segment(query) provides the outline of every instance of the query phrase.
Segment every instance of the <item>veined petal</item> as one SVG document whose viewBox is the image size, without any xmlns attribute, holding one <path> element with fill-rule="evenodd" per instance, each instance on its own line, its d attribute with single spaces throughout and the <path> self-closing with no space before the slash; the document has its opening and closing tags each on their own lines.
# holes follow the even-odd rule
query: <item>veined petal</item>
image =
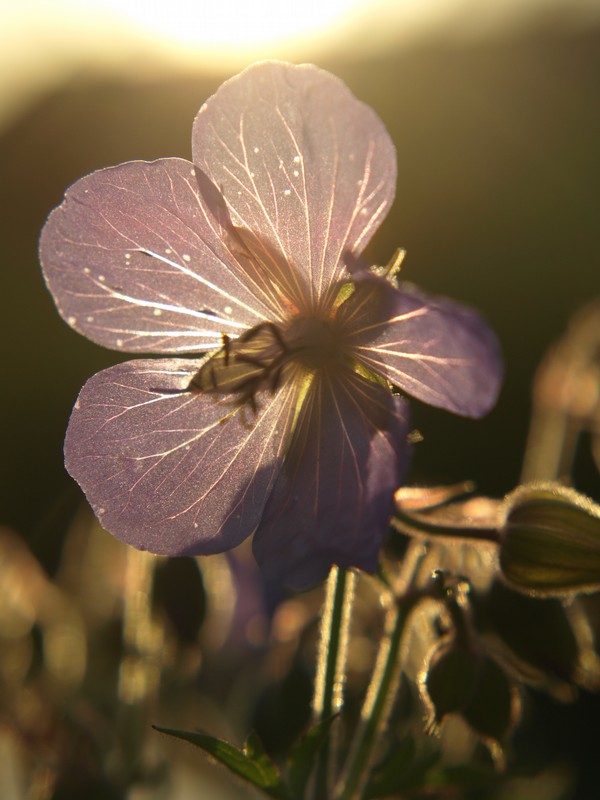
<svg viewBox="0 0 600 800">
<path fill-rule="evenodd" d="M 502 378 L 502 362 L 497 339 L 487 323 L 473 310 L 447 299 L 427 297 L 408 284 L 397 289 L 384 279 L 372 276 L 364 276 L 357 281 L 356 290 L 338 311 L 338 318 L 349 336 L 356 357 L 371 370 L 383 375 L 393 384 L 426 403 L 469 417 L 479 417 L 488 412 L 496 402 Z"/>
<path fill-rule="evenodd" d="M 393 492 L 401 482 L 409 461 L 407 404 L 399 396 L 394 397 L 383 387 L 349 371 L 316 376 L 302 405 L 286 461 L 265 508 L 264 515 L 254 537 L 254 554 L 266 576 L 297 588 L 305 588 L 325 577 L 331 565 L 355 566 L 371 572 L 377 568 L 379 550 L 388 531 Z"/>
<path fill-rule="evenodd" d="M 289 436 L 290 418 L 294 410 L 294 385 L 284 386 L 277 394 L 259 393 L 256 418 L 249 408 L 233 406 L 227 397 L 185 391 L 200 366 L 197 361 L 172 359 L 129 361 L 92 376 L 82 390 L 72 414 L 64 446 L 67 470 L 79 482 L 102 525 L 117 537 L 138 548 L 169 555 L 217 553 L 237 545 L 256 528 L 280 465 Z"/>
<path fill-rule="evenodd" d="M 266 308 L 247 284 L 246 277 L 226 245 L 229 234 L 211 196 L 219 193 L 190 162 L 179 159 L 164 159 L 153 162 L 131 162 L 92 173 L 70 187 L 62 204 L 52 212 L 41 234 L 40 253 L 45 278 L 62 317 L 75 329 L 102 345 L 126 351 L 166 353 L 206 351 L 219 345 L 222 332 L 234 336 L 265 318 Z"/>
<path fill-rule="evenodd" d="M 234 225 L 251 232 L 265 248 L 265 268 L 268 272 L 274 298 L 279 291 L 303 308 L 321 303 L 343 273 L 343 254 L 359 255 L 386 214 L 394 196 L 396 179 L 395 149 L 381 121 L 372 110 L 356 99 L 339 79 L 311 65 L 296 66 L 278 62 L 265 62 L 251 67 L 225 83 L 200 110 L 194 124 L 192 145 L 194 162 L 210 177 L 226 199 Z"/>
</svg>

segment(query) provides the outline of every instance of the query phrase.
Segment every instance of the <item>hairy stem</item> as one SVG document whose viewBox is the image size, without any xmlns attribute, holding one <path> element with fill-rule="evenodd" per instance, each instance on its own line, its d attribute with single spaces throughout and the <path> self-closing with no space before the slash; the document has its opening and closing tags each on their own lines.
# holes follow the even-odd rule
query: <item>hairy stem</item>
<svg viewBox="0 0 600 800">
<path fill-rule="evenodd" d="M 413 582 L 426 555 L 426 549 L 421 544 L 414 542 L 407 552 L 394 595 L 390 600 L 386 616 L 384 634 L 380 643 L 373 674 L 361 712 L 361 720 L 353 741 L 343 774 L 336 789 L 335 800 L 361 800 L 376 753 L 376 747 L 386 728 L 400 682 L 402 665 L 401 646 L 406 624 L 412 610 L 424 596 L 429 596 L 429 590 L 420 590 L 413 588 Z"/>
<path fill-rule="evenodd" d="M 325 602 L 321 619 L 317 669 L 313 701 L 313 719 L 315 723 L 328 719 L 342 709 L 350 622 L 356 578 L 354 572 L 333 565 L 327 581 Z M 329 789 L 331 781 L 333 745 L 331 734 L 323 745 L 318 759 L 314 785 L 314 800 L 322 800 L 330 796 Z"/>
</svg>

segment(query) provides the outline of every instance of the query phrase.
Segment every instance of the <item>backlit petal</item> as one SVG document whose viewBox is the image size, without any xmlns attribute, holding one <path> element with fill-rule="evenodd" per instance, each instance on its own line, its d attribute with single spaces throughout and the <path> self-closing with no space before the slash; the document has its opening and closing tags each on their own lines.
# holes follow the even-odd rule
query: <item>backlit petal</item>
<svg viewBox="0 0 600 800">
<path fill-rule="evenodd" d="M 103 526 L 120 539 L 139 548 L 170 555 L 222 552 L 238 544 L 256 528 L 280 464 L 288 436 L 294 386 L 283 387 L 276 395 L 259 394 L 257 416 L 247 407 L 237 408 L 226 398 L 185 390 L 200 365 L 195 361 L 173 359 L 129 361 L 96 374 L 83 387 L 72 414 L 65 443 L 66 468 L 81 486 Z"/>
<path fill-rule="evenodd" d="M 296 66 L 277 62 L 265 62 L 251 67 L 225 83 L 201 109 L 196 118 L 193 133 L 193 159 L 224 194 L 234 225 L 252 232 L 265 247 L 265 260 L 270 260 L 270 281 L 301 307 L 321 302 L 343 271 L 342 256 L 360 254 L 385 215 L 394 197 L 396 177 L 395 149 L 382 123 L 370 108 L 357 100 L 339 79 L 311 65 Z M 264 284 L 266 293 L 277 291 Z"/>
<path fill-rule="evenodd" d="M 502 378 L 502 363 L 497 339 L 485 321 L 473 310 L 443 298 L 429 298 L 411 286 L 402 285 L 397 289 L 384 279 L 367 275 L 357 282 L 356 292 L 339 308 L 339 317 L 351 337 L 357 357 L 370 369 L 385 376 L 389 381 L 424 402 L 465 416 L 479 417 L 488 412 L 496 402 Z"/>
<path fill-rule="evenodd" d="M 266 309 L 248 286 L 246 278 L 227 247 L 228 235 L 223 218 L 211 197 L 218 193 L 190 162 L 179 159 L 165 159 L 149 163 L 138 161 L 95 172 L 76 182 L 67 192 L 64 201 L 50 216 L 41 235 L 40 254 L 45 277 L 62 317 L 78 331 L 105 346 L 132 352 L 201 352 L 219 346 L 222 332 L 235 336 L 264 317 Z"/>
<path fill-rule="evenodd" d="M 287 459 L 266 507 L 264 516 L 254 538 L 254 553 L 267 577 L 297 588 L 305 588 L 325 577 L 331 565 L 354 566 L 373 572 L 377 566 L 379 549 L 387 533 L 392 507 L 392 494 L 403 478 L 409 460 L 407 405 L 400 397 L 394 397 L 381 386 L 349 372 L 330 375 L 325 374 L 315 379 L 304 401 Z"/>
</svg>

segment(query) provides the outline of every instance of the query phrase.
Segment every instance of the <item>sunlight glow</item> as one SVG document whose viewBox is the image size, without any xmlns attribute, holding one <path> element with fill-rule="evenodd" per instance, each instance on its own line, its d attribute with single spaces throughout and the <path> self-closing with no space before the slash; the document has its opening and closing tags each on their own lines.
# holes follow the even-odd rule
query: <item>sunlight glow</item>
<svg viewBox="0 0 600 800">
<path fill-rule="evenodd" d="M 330 24 L 354 7 L 364 4 L 364 0 L 314 0 L 310 2 L 284 2 L 280 0 L 222 0 L 201 3 L 188 0 L 156 0 L 151 3 L 134 0 L 105 0 L 106 6 L 112 6 L 119 15 L 130 19 L 139 27 L 183 45 L 198 47 L 244 47 L 268 44 L 283 38 L 296 37 L 312 33 Z"/>
<path fill-rule="evenodd" d="M 477 38 L 492 35 L 555 10 L 581 26 L 600 19 L 599 0 L 490 0 L 486 4 L 471 0 L 57 0 L 22 0 L 0 4 L 0 128 L 29 104 L 33 97 L 86 70 L 141 77 L 162 73 L 165 68 L 201 69 L 220 75 L 235 73 L 254 61 L 269 58 L 318 63 L 326 53 L 343 53 L 353 58 L 369 56 L 442 32 L 445 38 Z"/>
</svg>

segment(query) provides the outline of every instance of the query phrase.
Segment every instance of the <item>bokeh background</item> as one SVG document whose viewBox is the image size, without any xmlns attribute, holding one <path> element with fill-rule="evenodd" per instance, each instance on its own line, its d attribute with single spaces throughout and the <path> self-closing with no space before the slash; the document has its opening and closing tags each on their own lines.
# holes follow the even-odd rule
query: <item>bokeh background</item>
<svg viewBox="0 0 600 800">
<path fill-rule="evenodd" d="M 424 438 L 416 447 L 412 479 L 432 483 L 474 479 L 483 492 L 500 497 L 518 482 L 530 417 L 530 392 L 535 369 L 547 347 L 562 334 L 571 315 L 600 290 L 600 5 L 597 0 L 344 0 L 305 2 L 180 2 L 0 0 L 0 274 L 2 391 L 1 395 L 0 524 L 27 547 L 44 574 L 53 577 L 64 564 L 65 533 L 85 511 L 79 491 L 62 468 L 62 439 L 77 390 L 93 372 L 123 359 L 75 335 L 59 318 L 41 278 L 37 256 L 38 235 L 48 212 L 60 202 L 66 186 L 87 172 L 128 160 L 190 155 L 191 123 L 200 105 L 222 81 L 256 59 L 271 58 L 314 62 L 336 74 L 382 117 L 397 148 L 399 171 L 396 203 L 368 252 L 374 262 L 386 263 L 398 245 L 408 250 L 402 274 L 433 294 L 446 294 L 479 308 L 499 334 L 506 362 L 506 381 L 497 408 L 482 422 L 467 421 L 413 404 L 414 423 Z M 584 440 L 575 465 L 576 486 L 599 499 L 599 476 Z"/>
</svg>

